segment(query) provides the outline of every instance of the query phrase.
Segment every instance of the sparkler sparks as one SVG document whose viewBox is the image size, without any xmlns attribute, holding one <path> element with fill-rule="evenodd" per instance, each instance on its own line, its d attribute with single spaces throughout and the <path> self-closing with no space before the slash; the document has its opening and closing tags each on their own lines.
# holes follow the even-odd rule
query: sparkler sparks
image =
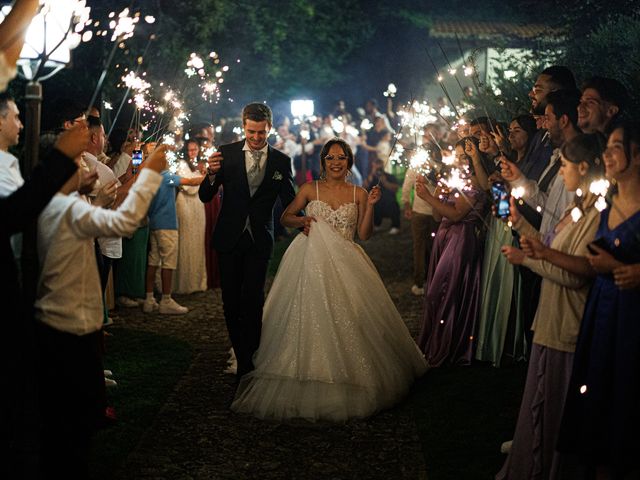
<svg viewBox="0 0 640 480">
<path fill-rule="evenodd" d="M 525 191 L 524 187 L 516 187 L 511 190 L 511 196 L 515 198 L 516 199 L 520 199 L 525 195 Z"/>
<path fill-rule="evenodd" d="M 395 96 L 397 92 L 397 88 L 394 83 L 390 83 L 387 88 L 387 90 L 382 94 L 386 97 L 390 97 L 391 98 L 395 97 Z"/>
</svg>

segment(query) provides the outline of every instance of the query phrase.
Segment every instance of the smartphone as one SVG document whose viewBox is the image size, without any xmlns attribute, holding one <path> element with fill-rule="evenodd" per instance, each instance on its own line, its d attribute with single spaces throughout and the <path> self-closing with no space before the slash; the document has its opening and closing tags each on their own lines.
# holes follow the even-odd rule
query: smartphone
<svg viewBox="0 0 640 480">
<path fill-rule="evenodd" d="M 597 255 L 598 253 L 592 246 L 593 244 L 609 253 L 611 253 L 611 250 L 609 245 L 605 238 L 601 237 L 599 237 L 586 246 L 588 247 L 587 248 L 592 255 Z"/>
<path fill-rule="evenodd" d="M 504 183 L 502 182 L 494 182 L 491 187 L 491 191 L 494 203 L 496 207 L 496 216 L 500 218 L 505 219 L 509 217 L 510 213 L 509 194 Z"/>
<path fill-rule="evenodd" d="M 142 162 L 143 158 L 143 154 L 142 150 L 133 150 L 132 153 L 132 169 L 134 174 L 138 172 L 138 168 Z"/>
</svg>

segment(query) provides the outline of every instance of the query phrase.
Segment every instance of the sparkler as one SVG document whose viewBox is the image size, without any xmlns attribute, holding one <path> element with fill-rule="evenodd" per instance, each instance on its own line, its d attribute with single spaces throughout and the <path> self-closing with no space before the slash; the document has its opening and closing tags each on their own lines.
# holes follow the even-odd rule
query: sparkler
<svg viewBox="0 0 640 480">
<path fill-rule="evenodd" d="M 126 8 L 118 14 L 118 19 L 115 21 L 115 12 L 109 13 L 109 18 L 113 19 L 109 22 L 109 27 L 112 31 L 111 41 L 113 42 L 113 46 L 108 57 L 93 94 L 89 103 L 88 112 L 93 107 L 101 89 L 109 68 L 114 57 L 116 49 L 120 45 L 126 40 L 132 37 L 135 29 L 135 25 L 139 22 L 139 13 L 132 17 L 129 15 L 130 11 L 129 8 Z"/>
</svg>

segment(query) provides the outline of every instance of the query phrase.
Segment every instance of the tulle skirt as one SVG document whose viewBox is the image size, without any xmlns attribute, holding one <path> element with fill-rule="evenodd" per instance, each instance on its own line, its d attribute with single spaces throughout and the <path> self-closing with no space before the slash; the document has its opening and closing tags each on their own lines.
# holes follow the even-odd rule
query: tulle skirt
<svg viewBox="0 0 640 480">
<path fill-rule="evenodd" d="M 365 417 L 395 404 L 406 395 L 414 379 L 426 371 L 426 363 L 398 312 L 373 264 L 358 245 L 344 238 L 321 218 L 313 224 L 309 237 L 299 234 L 285 253 L 265 304 L 260 347 L 254 357 L 255 370 L 242 378 L 232 408 L 236 412 L 250 413 L 258 417 L 279 420 L 290 418 L 320 419 L 340 422 L 355 417 Z"/>
</svg>

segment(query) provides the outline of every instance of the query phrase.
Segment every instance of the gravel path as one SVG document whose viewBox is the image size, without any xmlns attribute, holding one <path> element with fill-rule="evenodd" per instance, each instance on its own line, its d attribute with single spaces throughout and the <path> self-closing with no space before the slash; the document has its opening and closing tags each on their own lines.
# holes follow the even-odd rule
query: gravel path
<svg viewBox="0 0 640 480">
<path fill-rule="evenodd" d="M 125 479 L 353 479 L 426 479 L 426 469 L 411 409 L 406 402 L 366 420 L 351 421 L 341 425 L 297 421 L 281 424 L 260 421 L 251 417 L 236 415 L 228 409 L 234 394 L 234 376 L 223 373 L 230 345 L 225 328 L 219 292 L 208 292 L 175 298 L 192 310 L 187 315 L 171 317 L 152 314 L 146 315 L 136 309 L 121 309 L 118 313 L 118 325 L 175 337 L 190 342 L 195 352 L 193 363 L 178 384 L 153 424 L 130 455 L 118 478 Z M 422 300 L 411 295 L 411 245 L 409 224 L 405 223 L 399 236 L 391 236 L 384 232 L 378 233 L 363 246 L 376 265 L 393 299 L 413 335 L 417 332 Z"/>
</svg>

